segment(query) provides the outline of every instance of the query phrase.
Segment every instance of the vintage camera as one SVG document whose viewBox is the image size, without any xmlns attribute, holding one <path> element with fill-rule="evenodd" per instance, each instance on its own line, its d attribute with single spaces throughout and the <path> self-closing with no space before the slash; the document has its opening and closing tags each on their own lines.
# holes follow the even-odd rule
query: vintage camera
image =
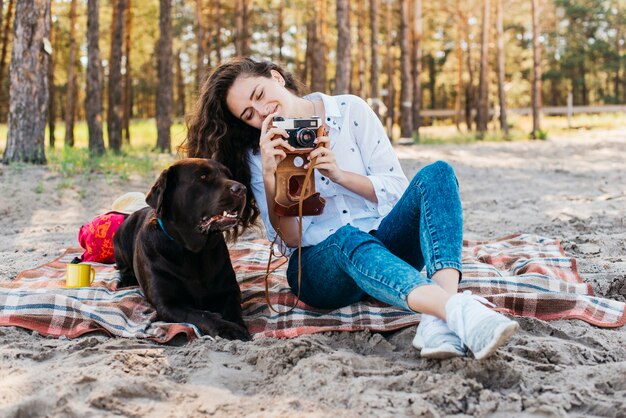
<svg viewBox="0 0 626 418">
<path fill-rule="evenodd" d="M 318 117 L 300 118 L 286 118 L 278 116 L 273 118 L 273 126 L 284 129 L 289 133 L 288 143 L 295 148 L 314 148 L 315 146 L 314 142 L 317 137 L 317 131 L 322 125 L 321 119 Z"/>
<path fill-rule="evenodd" d="M 285 129 L 289 135 L 288 142 L 296 149 L 292 151 L 285 149 L 286 157 L 279 164 L 276 171 L 276 192 L 274 210 L 279 216 L 299 216 L 299 201 L 302 199 L 302 216 L 314 216 L 322 214 L 325 204 L 325 200 L 316 190 L 313 172 L 306 179 L 307 171 L 303 167 L 307 160 L 307 156 L 316 145 L 313 141 L 319 136 L 325 135 L 320 117 L 300 118 L 292 118 L 274 117 L 273 126 Z"/>
</svg>

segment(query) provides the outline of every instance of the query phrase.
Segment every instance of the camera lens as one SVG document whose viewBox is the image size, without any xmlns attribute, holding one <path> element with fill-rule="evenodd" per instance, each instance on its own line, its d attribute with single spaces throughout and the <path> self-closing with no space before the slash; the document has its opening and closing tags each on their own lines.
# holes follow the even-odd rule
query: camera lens
<svg viewBox="0 0 626 418">
<path fill-rule="evenodd" d="M 310 129 L 303 128 L 297 132 L 296 141 L 299 147 L 304 148 L 311 148 L 315 146 L 314 142 L 316 138 L 316 135 L 314 131 Z"/>
</svg>

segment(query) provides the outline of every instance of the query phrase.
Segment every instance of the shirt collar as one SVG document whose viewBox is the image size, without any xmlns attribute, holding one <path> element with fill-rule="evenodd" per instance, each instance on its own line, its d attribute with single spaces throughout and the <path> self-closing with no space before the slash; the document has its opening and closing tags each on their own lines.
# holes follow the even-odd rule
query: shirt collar
<svg viewBox="0 0 626 418">
<path fill-rule="evenodd" d="M 331 117 L 334 118 L 342 116 L 339 106 L 338 106 L 336 98 L 325 94 L 320 92 L 316 92 L 308 95 L 305 97 L 312 99 L 319 98 L 323 101 L 324 107 L 325 118 Z"/>
</svg>

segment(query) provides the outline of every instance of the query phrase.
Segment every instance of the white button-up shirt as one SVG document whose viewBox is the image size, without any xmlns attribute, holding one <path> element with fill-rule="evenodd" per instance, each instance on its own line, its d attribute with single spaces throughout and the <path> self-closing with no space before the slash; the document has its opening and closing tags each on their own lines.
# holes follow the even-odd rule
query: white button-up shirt
<svg viewBox="0 0 626 418">
<path fill-rule="evenodd" d="M 330 146 L 340 169 L 365 176 L 372 182 L 378 202 L 374 203 L 323 176 L 318 170 L 314 170 L 315 174 L 316 189 L 327 202 L 321 215 L 303 217 L 302 233 L 302 246 L 310 246 L 320 243 L 342 226 L 349 224 L 366 232 L 377 229 L 383 217 L 388 214 L 408 186 L 408 180 L 402 171 L 400 163 L 380 121 L 368 104 L 362 98 L 352 95 L 329 96 L 321 93 L 314 93 L 306 97 L 310 99 L 322 99 L 325 111 L 325 123 L 329 128 Z M 270 222 L 262 173 L 262 163 L 260 153 L 248 152 L 248 162 L 251 174 L 251 187 L 258 206 L 270 241 L 275 238 L 276 233 Z"/>
</svg>

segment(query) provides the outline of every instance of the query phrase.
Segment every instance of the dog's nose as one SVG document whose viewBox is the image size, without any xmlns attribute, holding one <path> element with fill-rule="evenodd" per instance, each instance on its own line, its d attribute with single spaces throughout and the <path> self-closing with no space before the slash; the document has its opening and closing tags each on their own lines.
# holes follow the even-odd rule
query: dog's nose
<svg viewBox="0 0 626 418">
<path fill-rule="evenodd" d="M 230 190 L 233 195 L 237 196 L 241 196 L 245 194 L 246 192 L 246 188 L 243 184 L 239 183 L 234 183 L 236 184 L 231 185 Z"/>
</svg>

